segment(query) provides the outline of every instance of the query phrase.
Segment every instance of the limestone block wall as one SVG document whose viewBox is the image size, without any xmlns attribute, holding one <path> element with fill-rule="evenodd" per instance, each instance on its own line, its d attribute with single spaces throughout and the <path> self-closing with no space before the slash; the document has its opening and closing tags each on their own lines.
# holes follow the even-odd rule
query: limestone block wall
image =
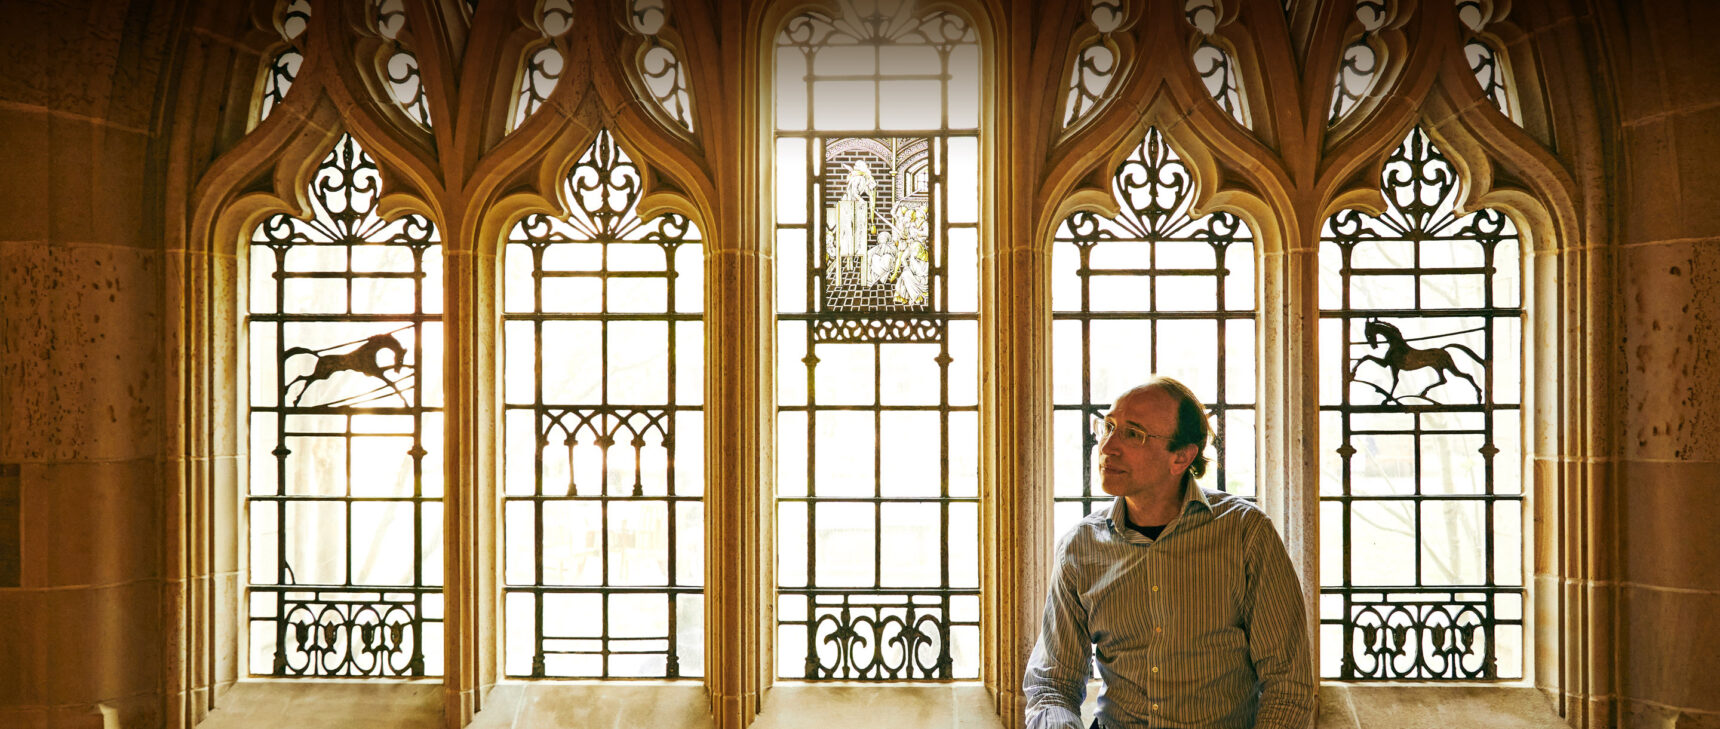
<svg viewBox="0 0 1720 729">
<path fill-rule="evenodd" d="M 1618 550 L 1618 706 L 1622 727 L 1720 728 L 1720 614 L 1720 341 L 1720 124 L 1720 48 L 1711 35 L 1720 24 L 1720 4 L 1691 0 L 1645 4 L 1621 3 L 1613 18 L 1619 123 L 1614 140 L 1619 163 L 1615 177 L 1619 378 L 1622 388 L 1617 477 L 1618 542 L 1596 547 Z"/>
<path fill-rule="evenodd" d="M 156 79 L 165 62 L 165 16 L 153 16 L 146 4 L 24 2 L 0 5 L 0 449 L 0 474 L 16 474 L 0 486 L 17 491 L 13 538 L 0 540 L 20 565 L 14 580 L 0 585 L 0 727 L 102 727 L 105 718 L 147 727 L 160 712 L 162 560 L 160 433 L 164 406 L 161 350 L 163 261 L 159 236 L 151 236 L 147 174 Z"/>
</svg>

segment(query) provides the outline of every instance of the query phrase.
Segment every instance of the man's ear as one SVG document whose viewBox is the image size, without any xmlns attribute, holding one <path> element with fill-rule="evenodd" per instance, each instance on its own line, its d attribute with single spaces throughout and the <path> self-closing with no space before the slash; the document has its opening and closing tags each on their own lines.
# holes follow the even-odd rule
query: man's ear
<svg viewBox="0 0 1720 729">
<path fill-rule="evenodd" d="M 1174 467 L 1180 472 L 1186 472 L 1186 470 L 1192 463 L 1197 455 L 1198 449 L 1196 445 L 1192 443 L 1171 451 L 1173 458 L 1172 462 Z"/>
</svg>

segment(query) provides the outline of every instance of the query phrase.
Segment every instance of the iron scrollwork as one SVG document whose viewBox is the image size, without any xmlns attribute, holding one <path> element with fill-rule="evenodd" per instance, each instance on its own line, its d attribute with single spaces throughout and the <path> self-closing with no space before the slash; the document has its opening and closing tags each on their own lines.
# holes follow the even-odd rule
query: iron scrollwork
<svg viewBox="0 0 1720 729">
<path fill-rule="evenodd" d="M 377 601 L 377 594 L 353 594 L 343 599 L 342 593 L 318 591 L 313 598 L 301 598 L 298 593 L 284 593 L 282 627 L 283 639 L 274 656 L 273 673 L 280 676 L 424 676 L 425 668 L 416 598 Z"/>
<path fill-rule="evenodd" d="M 1396 600 L 1351 599 L 1351 622 L 1342 669 L 1348 679 L 1484 679 L 1497 677 L 1497 651 L 1491 639 L 1496 618 L 1491 614 L 1491 601 L 1483 598 L 1436 603 L 1416 602 L 1408 595 Z"/>
<path fill-rule="evenodd" d="M 819 596 L 815 598 L 813 613 L 808 630 L 819 650 L 807 652 L 805 675 L 807 680 L 887 680 L 948 679 L 952 677 L 952 661 L 946 611 L 941 604 L 926 605 L 917 603 L 911 598 L 879 604 L 875 596 Z"/>
</svg>

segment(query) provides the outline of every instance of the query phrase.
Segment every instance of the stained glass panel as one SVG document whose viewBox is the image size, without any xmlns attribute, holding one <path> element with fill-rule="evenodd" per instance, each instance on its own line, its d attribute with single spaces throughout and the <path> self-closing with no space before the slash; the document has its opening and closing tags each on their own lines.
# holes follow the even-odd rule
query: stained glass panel
<svg viewBox="0 0 1720 729">
<path fill-rule="evenodd" d="M 1457 212 L 1458 172 L 1423 129 L 1416 128 L 1387 160 L 1381 185 L 1390 209 L 1381 217 L 1346 209 L 1326 221 L 1321 250 L 1321 334 L 1322 676 L 1351 680 L 1446 680 L 1522 677 L 1523 618 L 1520 360 L 1522 305 L 1513 282 L 1520 279 L 1520 239 L 1512 221 L 1496 209 Z"/>
<path fill-rule="evenodd" d="M 609 132 L 603 130 L 567 176 L 563 194 L 575 207 L 568 218 L 531 214 L 511 231 L 504 261 L 504 538 L 505 672 L 517 677 L 666 678 L 697 677 L 703 672 L 703 417 L 702 245 L 698 229 L 675 212 L 644 220 L 635 209 L 644 186 L 640 170 Z"/>
<path fill-rule="evenodd" d="M 412 213 L 389 222 L 375 214 L 381 181 L 375 163 L 352 137 L 342 135 L 306 190 L 313 217 L 271 216 L 253 232 L 250 249 L 250 469 L 248 497 L 250 562 L 248 603 L 251 674 L 272 676 L 429 676 L 442 671 L 441 264 L 438 232 L 428 220 Z"/>
</svg>

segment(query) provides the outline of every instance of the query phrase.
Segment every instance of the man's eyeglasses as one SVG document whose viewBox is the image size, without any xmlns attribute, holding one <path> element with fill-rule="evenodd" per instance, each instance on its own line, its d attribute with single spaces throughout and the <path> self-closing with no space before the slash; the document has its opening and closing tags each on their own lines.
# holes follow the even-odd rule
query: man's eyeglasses
<svg viewBox="0 0 1720 729">
<path fill-rule="evenodd" d="M 1165 435 L 1149 434 L 1134 426 L 1120 423 L 1113 418 L 1093 415 L 1089 419 L 1090 431 L 1098 442 L 1103 443 L 1106 439 L 1115 435 L 1122 438 L 1124 443 L 1133 446 L 1144 446 L 1149 439 L 1156 438 L 1170 441 L 1173 437 Z"/>
</svg>

